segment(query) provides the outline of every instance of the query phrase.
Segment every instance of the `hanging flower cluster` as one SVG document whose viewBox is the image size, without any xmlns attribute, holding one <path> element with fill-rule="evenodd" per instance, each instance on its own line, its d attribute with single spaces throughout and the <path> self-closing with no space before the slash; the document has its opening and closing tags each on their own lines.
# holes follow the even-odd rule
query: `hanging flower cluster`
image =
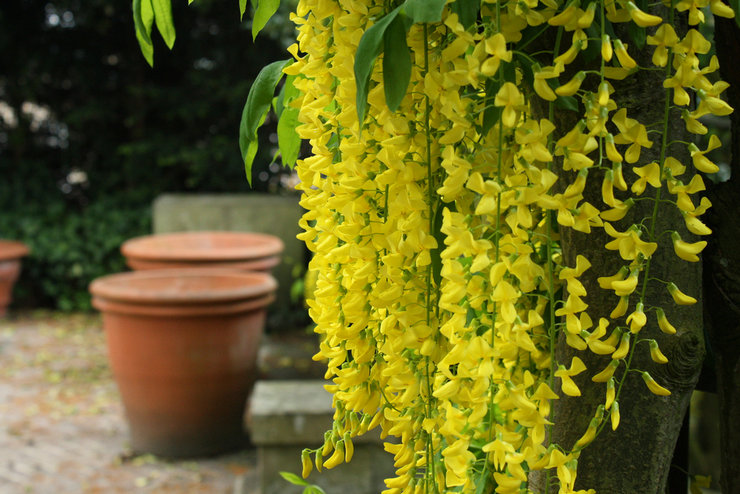
<svg viewBox="0 0 740 494">
<path fill-rule="evenodd" d="M 352 458 L 354 437 L 378 426 L 395 461 L 396 476 L 386 480 L 387 493 L 483 492 L 481 484 L 498 493 L 526 492 L 529 472 L 544 469 L 562 494 L 574 492 L 579 454 L 608 423 L 615 430 L 619 424 L 619 392 L 628 372 L 640 372 L 650 392 L 663 397 L 671 392 L 631 364 L 634 352 L 648 352 L 656 363 L 667 363 L 656 341 L 640 334 L 651 316 L 668 335 L 677 331 L 666 316 L 673 308 L 649 306 L 645 298 L 647 284 L 663 283 L 677 305 L 697 302 L 674 284 L 649 277 L 650 263 L 657 249 L 672 247 L 680 260 L 695 263 L 706 242 L 655 229 L 659 213 L 677 207 L 694 236 L 711 233 L 700 219 L 711 203 L 698 195 L 704 188 L 702 175 L 719 170 L 706 154 L 721 144 L 713 135 L 706 150 L 688 143 L 691 164 L 680 161 L 682 143 L 671 140 L 669 114 L 678 107 L 689 133 L 708 133 L 699 118 L 733 111 L 720 97 L 727 84 L 709 77 L 719 68 L 715 56 L 703 65 L 711 46 L 696 27 L 704 21 L 707 4 L 713 15 L 733 17 L 733 11 L 718 0 L 675 1 L 653 16 L 629 0 L 575 1 L 406 0 L 300 0 L 292 19 L 298 27 L 297 44 L 289 48 L 296 61 L 284 68 L 297 92 L 285 105 L 297 111 L 297 136 L 310 142 L 312 156 L 298 161 L 304 233 L 300 235 L 314 254 L 310 268 L 319 274 L 309 312 L 323 338 L 318 358 L 327 360 L 336 413 L 322 449 L 303 451 L 304 477 L 314 468 L 331 468 Z M 600 287 L 615 294 L 611 317 L 591 320 L 580 276 L 592 267 L 584 256 L 565 266 L 558 242 L 559 232 L 569 228 L 586 234 L 601 227 L 611 239 L 605 246 L 625 262 L 619 272 L 599 278 Z M 604 400 L 580 439 L 571 445 L 550 442 L 552 400 L 582 393 L 572 377 L 583 373 L 604 388 Z M 665 71 L 665 110 L 662 122 L 641 122 L 615 102 L 612 81 L 629 78 L 646 69 Z M 605 369 L 587 369 L 580 357 L 558 363 L 553 351 L 558 337 L 577 350 L 612 356 Z M 647 34 L 654 67 L 638 67 L 630 39 L 617 37 L 629 23 Z M 581 112 L 575 127 L 557 129 L 553 116 L 557 107 Z M 551 32 L 555 41 L 549 52 L 528 53 L 529 46 Z M 652 201 L 652 215 L 633 219 L 630 210 L 640 200 Z M 679 36 L 673 18 L 688 10 L 689 30 Z M 601 187 L 602 204 L 584 200 L 584 189 Z M 659 148 L 656 161 L 643 159 L 643 149 Z M 538 115 L 533 108 L 547 108 L 550 115 Z"/>
</svg>

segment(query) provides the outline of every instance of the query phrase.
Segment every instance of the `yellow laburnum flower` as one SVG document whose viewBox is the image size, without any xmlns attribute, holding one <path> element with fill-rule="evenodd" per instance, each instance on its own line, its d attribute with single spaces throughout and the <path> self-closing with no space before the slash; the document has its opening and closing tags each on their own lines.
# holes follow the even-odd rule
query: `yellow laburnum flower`
<svg viewBox="0 0 740 494">
<path fill-rule="evenodd" d="M 647 318 L 643 310 L 643 304 L 638 301 L 635 311 L 630 314 L 627 318 L 626 323 L 630 325 L 630 330 L 633 334 L 637 334 L 645 325 L 647 321 Z"/>
<path fill-rule="evenodd" d="M 690 29 L 681 41 L 674 48 L 675 51 L 686 56 L 686 61 L 690 66 L 692 68 L 698 68 L 699 60 L 696 54 L 707 54 L 711 49 L 711 44 L 697 29 Z"/>
<path fill-rule="evenodd" d="M 583 42 L 579 40 L 573 42 L 569 48 L 564 52 L 552 60 L 557 64 L 567 65 L 573 62 L 581 50 L 582 48 Z"/>
<path fill-rule="evenodd" d="M 344 446 L 342 441 L 338 441 L 335 445 L 334 453 L 327 459 L 323 463 L 323 467 L 327 469 L 331 469 L 341 464 L 344 460 Z"/>
<path fill-rule="evenodd" d="M 577 23 L 579 15 L 579 9 L 575 3 L 570 3 L 562 12 L 552 17 L 548 20 L 548 24 L 555 26 L 564 26 L 568 25 L 572 23 Z"/>
<path fill-rule="evenodd" d="M 620 421 L 620 415 L 618 402 L 614 402 L 610 410 L 610 417 L 612 430 L 616 430 L 618 428 Z"/>
<path fill-rule="evenodd" d="M 494 441 L 490 442 L 483 446 L 482 451 L 488 453 L 492 453 L 489 457 L 497 470 L 501 469 L 505 464 L 506 455 L 516 452 L 514 448 L 508 441 L 503 440 L 503 436 L 499 435 Z"/>
<path fill-rule="evenodd" d="M 660 179 L 661 169 L 660 165 L 656 162 L 653 162 L 642 167 L 634 167 L 633 170 L 640 178 L 632 184 L 631 191 L 637 195 L 641 195 L 644 191 L 648 183 L 655 188 L 660 188 L 662 184 Z"/>
<path fill-rule="evenodd" d="M 623 170 L 622 163 L 613 163 L 612 169 L 613 175 L 614 186 L 618 189 L 622 191 L 626 191 L 628 187 L 626 182 L 624 178 L 622 170 Z"/>
<path fill-rule="evenodd" d="M 614 402 L 616 394 L 615 385 L 615 380 L 611 376 L 607 382 L 607 386 L 605 402 L 604 406 L 606 410 L 609 410 Z"/>
<path fill-rule="evenodd" d="M 595 1 L 588 4 L 585 11 L 580 15 L 577 21 L 578 28 L 582 29 L 586 29 L 592 25 L 597 5 Z"/>
<path fill-rule="evenodd" d="M 705 173 L 712 174 L 719 171 L 719 167 L 705 156 L 705 154 L 717 148 L 721 147 L 721 143 L 719 139 L 716 135 L 711 135 L 710 139 L 706 150 L 702 151 L 694 144 L 690 143 L 688 147 L 691 155 L 692 161 L 696 169 Z"/>
<path fill-rule="evenodd" d="M 633 226 L 625 232 L 618 232 L 606 221 L 604 228 L 607 234 L 615 239 L 606 244 L 607 250 L 618 250 L 622 258 L 626 260 L 632 260 L 636 259 L 638 254 L 642 254 L 646 258 L 650 258 L 657 248 L 657 244 L 653 242 L 645 242 L 640 239 L 641 230 Z"/>
<path fill-rule="evenodd" d="M 603 220 L 612 222 L 621 220 L 626 215 L 629 210 L 635 203 L 634 199 L 630 197 L 625 201 L 611 209 L 601 212 L 600 216 Z"/>
<path fill-rule="evenodd" d="M 313 464 L 310 455 L 311 451 L 308 449 L 304 449 L 301 454 L 302 468 L 302 476 L 305 480 L 313 469 Z"/>
<path fill-rule="evenodd" d="M 660 364 L 664 364 L 668 362 L 667 358 L 660 350 L 658 343 L 654 340 L 650 340 L 649 344 L 650 348 L 651 359 L 655 362 Z"/>
<path fill-rule="evenodd" d="M 590 421 L 590 423 L 585 433 L 576 442 L 573 447 L 574 451 L 575 450 L 581 449 L 590 443 L 595 439 L 597 430 L 600 424 L 600 420 L 595 418 Z"/>
<path fill-rule="evenodd" d="M 490 56 L 483 61 L 480 68 L 481 73 L 487 77 L 492 77 L 498 70 L 501 61 L 510 62 L 512 58 L 512 52 L 507 49 L 505 35 L 499 32 L 484 41 L 485 52 Z"/>
<path fill-rule="evenodd" d="M 520 152 L 523 158 L 529 162 L 539 161 L 544 162 L 550 162 L 553 158 L 547 147 L 547 136 L 555 130 L 555 126 L 547 119 L 536 120 L 530 119 L 522 125 L 518 127 L 515 133 L 516 142 L 522 146 Z"/>
<path fill-rule="evenodd" d="M 695 113 L 699 115 L 711 114 L 717 116 L 727 116 L 733 112 L 733 108 L 724 101 L 717 97 L 709 95 L 706 91 L 700 89 L 696 92 L 699 98 L 699 105 Z"/>
<path fill-rule="evenodd" d="M 619 205 L 622 201 L 617 200 L 614 195 L 613 186 L 613 174 L 612 170 L 607 170 L 605 174 L 604 178 L 602 182 L 601 193 L 603 202 L 611 207 L 615 207 Z"/>
<path fill-rule="evenodd" d="M 663 166 L 664 175 L 668 177 L 676 177 L 682 175 L 686 171 L 686 167 L 679 161 L 675 158 L 671 156 L 665 158 Z M 694 193 L 699 191 L 704 190 L 702 182 L 702 188 L 697 189 L 694 191 L 688 193 Z M 669 192 L 675 193 L 672 187 L 669 184 Z"/>
<path fill-rule="evenodd" d="M 580 390 L 572 379 L 572 377 L 586 370 L 586 366 L 579 357 L 573 357 L 570 368 L 566 369 L 563 365 L 559 365 L 558 369 L 555 373 L 555 377 L 561 377 L 561 388 L 564 393 L 569 396 L 580 396 L 581 394 Z"/>
<path fill-rule="evenodd" d="M 670 283 L 666 286 L 669 292 L 676 304 L 681 305 L 691 305 L 696 303 L 698 301 L 696 299 L 690 296 L 685 294 L 673 283 Z"/>
<path fill-rule="evenodd" d="M 628 163 L 634 163 L 639 159 L 640 155 L 641 147 L 651 148 L 653 144 L 649 139 L 646 128 L 636 120 L 627 117 L 627 113 L 625 108 L 621 108 L 614 115 L 612 119 L 620 132 L 614 139 L 617 144 L 631 144 L 625 154 L 625 158 Z"/>
<path fill-rule="evenodd" d="M 673 47 L 680 41 L 672 25 L 664 22 L 656 31 L 654 35 L 647 36 L 647 44 L 656 46 L 652 59 L 653 64 L 660 67 L 665 67 L 668 61 L 669 50 L 668 49 Z"/>
<path fill-rule="evenodd" d="M 618 163 L 622 163 L 623 159 L 622 155 L 617 151 L 614 140 L 614 136 L 610 133 L 607 133 L 605 137 L 605 148 L 608 159 L 613 162 Z"/>
<path fill-rule="evenodd" d="M 691 214 L 684 212 L 682 212 L 687 229 L 692 233 L 699 235 L 710 235 L 713 231 L 708 227 L 700 220 L 699 220 L 695 214 Z"/>
<path fill-rule="evenodd" d="M 594 353 L 600 355 L 605 355 L 613 353 L 615 351 L 615 347 L 599 339 L 605 335 L 609 322 L 606 318 L 601 318 L 598 327 L 590 334 L 583 329 L 582 334 L 590 350 Z"/>
<path fill-rule="evenodd" d="M 504 107 L 501 117 L 501 121 L 505 127 L 515 128 L 518 117 L 519 108 L 524 105 L 524 98 L 515 85 L 510 82 L 505 82 L 497 93 L 494 100 L 494 105 L 498 107 Z"/>
<path fill-rule="evenodd" d="M 649 14 L 646 13 L 638 8 L 631 0 L 626 3 L 626 7 L 630 16 L 635 23 L 636 24 L 641 27 L 649 27 L 657 25 L 661 23 L 663 19 L 661 17 Z"/>
<path fill-rule="evenodd" d="M 658 325 L 662 332 L 671 335 L 676 334 L 676 330 L 674 326 L 669 322 L 662 308 L 656 308 L 656 313 Z"/>
<path fill-rule="evenodd" d="M 621 317 L 625 314 L 628 307 L 629 301 L 629 296 L 622 296 L 619 301 L 617 305 L 610 314 L 610 319 L 615 319 Z"/>
<path fill-rule="evenodd" d="M 622 334 L 619 345 L 616 350 L 611 357 L 614 360 L 618 360 L 622 359 L 626 357 L 630 347 L 630 332 L 625 332 L 627 333 Z"/>
<path fill-rule="evenodd" d="M 610 380 L 618 367 L 620 363 L 619 360 L 612 360 L 602 371 L 592 377 L 592 382 L 606 382 Z"/>
<path fill-rule="evenodd" d="M 560 96 L 571 96 L 579 90 L 582 83 L 586 76 L 586 73 L 583 71 L 578 71 L 575 75 L 569 82 L 563 85 L 556 88 L 555 93 Z"/>
<path fill-rule="evenodd" d="M 548 101 L 554 101 L 558 97 L 546 81 L 548 79 L 558 78 L 563 69 L 562 64 L 557 64 L 554 66 L 549 66 L 542 68 L 535 64 L 533 68 L 534 75 L 533 88 L 539 97 Z"/>
<path fill-rule="evenodd" d="M 732 8 L 720 0 L 710 0 L 709 4 L 711 12 L 716 16 L 727 18 L 734 18 L 736 14 Z"/>
<path fill-rule="evenodd" d="M 697 262 L 701 259 L 697 256 L 707 245 L 707 241 L 701 241 L 693 243 L 688 243 L 683 241 L 678 233 L 679 232 L 672 232 L 671 237 L 673 242 L 674 250 L 677 256 L 684 260 L 691 262 Z"/>
<path fill-rule="evenodd" d="M 708 131 L 707 127 L 702 124 L 695 116 L 693 112 L 689 112 L 688 110 L 684 109 L 682 112 L 682 117 L 681 117 L 684 121 L 688 132 L 699 135 L 705 135 Z"/>
<path fill-rule="evenodd" d="M 601 51 L 601 55 L 604 61 L 608 62 L 612 59 L 613 53 L 613 49 L 609 34 L 604 34 L 602 38 Z"/>
<path fill-rule="evenodd" d="M 630 276 L 623 280 L 619 281 L 611 281 L 611 287 L 615 292 L 616 295 L 621 297 L 630 295 L 634 292 L 637 286 L 638 282 L 638 277 L 639 273 L 636 269 Z"/>
<path fill-rule="evenodd" d="M 654 394 L 661 396 L 668 396 L 672 393 L 667 389 L 659 385 L 646 370 L 642 372 L 642 377 L 649 390 Z"/>
<path fill-rule="evenodd" d="M 631 69 L 637 67 L 637 63 L 629 54 L 625 45 L 618 39 L 613 40 L 614 51 L 621 66 L 625 69 Z"/>
<path fill-rule="evenodd" d="M 681 0 L 675 4 L 675 8 L 680 12 L 689 11 L 689 25 L 695 25 L 704 23 L 705 17 L 701 9 L 709 3 L 705 0 Z"/>
<path fill-rule="evenodd" d="M 607 277 L 601 277 L 597 278 L 599 285 L 603 289 L 612 289 L 612 283 L 615 281 L 619 281 L 624 280 L 630 273 L 630 269 L 626 266 L 622 266 L 617 273 L 611 276 Z"/>
<path fill-rule="evenodd" d="M 467 472 L 469 464 L 475 460 L 475 456 L 468 449 L 469 441 L 464 438 L 460 438 L 443 450 L 442 453 L 446 469 L 446 485 L 449 487 L 460 485 L 464 485 L 467 480 Z"/>
<path fill-rule="evenodd" d="M 690 486 L 690 494 L 702 494 L 702 488 L 709 488 L 711 485 L 711 476 L 694 475 L 696 476 L 691 476 Z"/>
</svg>

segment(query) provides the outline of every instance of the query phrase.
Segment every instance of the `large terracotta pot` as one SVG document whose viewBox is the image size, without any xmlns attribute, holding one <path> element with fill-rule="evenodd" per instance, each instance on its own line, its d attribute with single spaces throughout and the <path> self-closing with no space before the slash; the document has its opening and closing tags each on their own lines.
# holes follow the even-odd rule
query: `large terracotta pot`
<svg viewBox="0 0 740 494">
<path fill-rule="evenodd" d="M 94 306 L 102 312 L 110 361 L 129 423 L 133 450 L 169 457 L 192 457 L 212 455 L 241 447 L 244 441 L 243 418 L 246 401 L 255 377 L 255 362 L 268 304 L 272 301 L 277 284 L 269 274 L 214 270 L 169 270 L 137 271 L 106 276 L 94 281 L 90 287 Z"/>
<path fill-rule="evenodd" d="M 21 267 L 21 258 L 29 254 L 29 248 L 21 242 L 4 240 L 0 240 L 0 317 L 6 316 L 7 308 L 11 301 L 12 297 L 12 289 L 20 273 Z"/>
<path fill-rule="evenodd" d="M 246 232 L 198 231 L 149 235 L 130 239 L 122 244 L 121 251 L 130 267 L 135 270 L 162 269 L 188 267 L 215 267 L 234 268 L 247 271 L 268 271 L 280 262 L 280 255 L 284 248 L 282 240 L 274 235 Z"/>
</svg>

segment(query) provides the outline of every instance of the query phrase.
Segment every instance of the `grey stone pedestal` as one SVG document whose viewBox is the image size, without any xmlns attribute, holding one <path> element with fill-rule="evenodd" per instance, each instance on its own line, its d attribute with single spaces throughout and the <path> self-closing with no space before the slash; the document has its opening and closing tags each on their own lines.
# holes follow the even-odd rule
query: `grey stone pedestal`
<svg viewBox="0 0 740 494">
<path fill-rule="evenodd" d="M 323 387 L 324 381 L 258 381 L 253 391 L 248 418 L 248 427 L 252 441 L 258 449 L 258 465 L 261 494 L 297 494 L 302 492 L 302 488 L 290 484 L 280 477 L 279 472 L 286 471 L 300 475 L 301 469 L 300 453 L 305 447 L 316 448 L 322 444 L 324 432 L 331 429 L 333 412 L 331 396 Z M 383 480 L 394 474 L 392 455 L 385 453 L 376 430 L 361 437 L 354 438 L 355 450 L 352 462 L 319 473 L 314 469 L 307 481 L 320 486 L 329 494 L 376 494 L 385 489 Z"/>
</svg>

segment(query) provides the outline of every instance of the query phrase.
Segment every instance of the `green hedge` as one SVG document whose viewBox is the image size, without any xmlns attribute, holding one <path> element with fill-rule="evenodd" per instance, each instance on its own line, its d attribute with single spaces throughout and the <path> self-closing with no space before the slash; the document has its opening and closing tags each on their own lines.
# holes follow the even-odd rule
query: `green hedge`
<svg viewBox="0 0 740 494">
<path fill-rule="evenodd" d="M 113 198 L 88 205 L 81 211 L 71 211 L 61 200 L 47 206 L 42 210 L 34 205 L 9 212 L 0 212 L 0 232 L 2 237 L 21 240 L 31 248 L 31 254 L 23 260 L 22 274 L 14 292 L 14 306 L 35 307 L 53 307 L 65 311 L 90 309 L 90 298 L 86 287 L 96 277 L 127 269 L 119 250 L 121 243 L 131 237 L 149 233 L 151 220 L 150 207 L 146 205 L 122 207 Z"/>
</svg>

